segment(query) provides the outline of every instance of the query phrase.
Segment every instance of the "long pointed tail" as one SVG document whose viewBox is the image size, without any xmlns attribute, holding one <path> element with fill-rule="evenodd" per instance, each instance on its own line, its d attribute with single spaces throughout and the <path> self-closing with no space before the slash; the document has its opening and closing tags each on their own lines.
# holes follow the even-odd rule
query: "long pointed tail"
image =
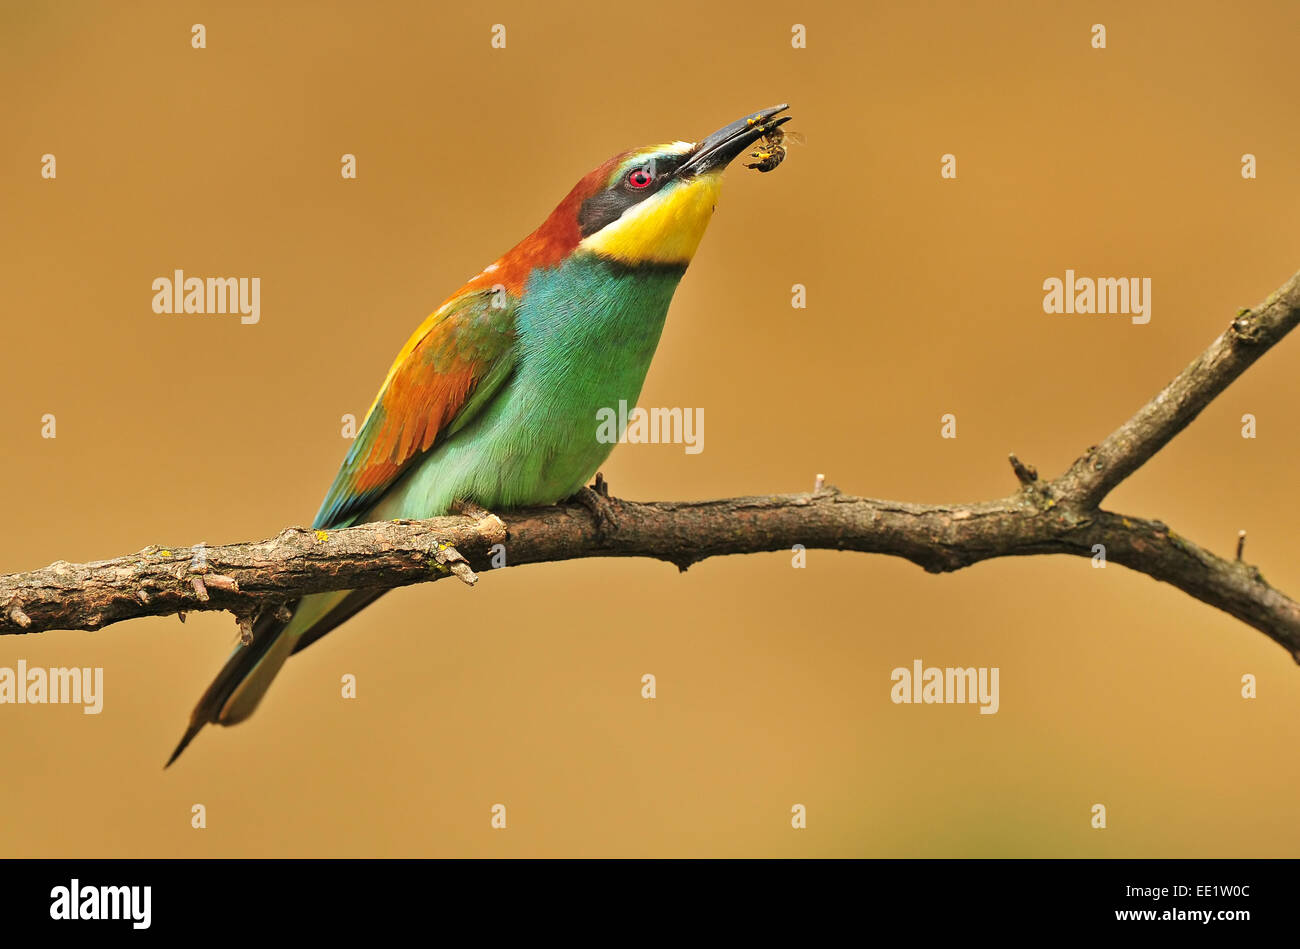
<svg viewBox="0 0 1300 949">
<path fill-rule="evenodd" d="M 165 767 L 173 763 L 203 727 L 209 723 L 231 724 L 250 713 L 288 656 L 292 643 L 284 633 L 289 624 L 268 613 L 254 623 L 252 644 L 237 646 L 220 671 L 196 704 L 185 732 Z M 249 685 L 259 668 L 260 689 L 250 696 L 252 702 L 244 716 L 238 719 L 223 715 L 239 692 L 249 695 Z"/>
<path fill-rule="evenodd" d="M 254 623 L 252 644 L 237 646 L 223 667 L 196 704 L 185 732 L 165 766 L 170 767 L 204 726 L 211 723 L 227 726 L 243 721 L 251 715 L 288 657 L 318 639 L 374 600 L 385 591 L 357 590 L 307 596 L 291 606 L 293 617 L 287 621 L 277 619 L 273 613 L 266 613 Z"/>
</svg>

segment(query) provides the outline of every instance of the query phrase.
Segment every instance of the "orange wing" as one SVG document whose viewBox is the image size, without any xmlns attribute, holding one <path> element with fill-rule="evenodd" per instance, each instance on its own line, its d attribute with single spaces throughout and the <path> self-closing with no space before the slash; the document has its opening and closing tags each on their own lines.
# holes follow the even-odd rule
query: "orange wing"
<svg viewBox="0 0 1300 949">
<path fill-rule="evenodd" d="M 322 504 L 313 525 L 318 528 L 345 526 L 371 506 L 419 456 L 433 448 L 439 440 L 462 426 L 488 403 L 511 373 L 514 364 L 516 299 L 503 289 L 470 285 L 444 304 L 419 327 L 399 353 L 354 442 Z"/>
</svg>

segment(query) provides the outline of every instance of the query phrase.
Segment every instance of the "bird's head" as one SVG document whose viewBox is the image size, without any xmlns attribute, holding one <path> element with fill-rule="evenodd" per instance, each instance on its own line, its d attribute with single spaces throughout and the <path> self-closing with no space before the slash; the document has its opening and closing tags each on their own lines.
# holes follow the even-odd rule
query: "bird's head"
<svg viewBox="0 0 1300 949">
<path fill-rule="evenodd" d="M 687 264 L 692 259 L 715 208 L 722 174 L 731 161 L 765 133 L 789 120 L 789 116 L 776 117 L 787 107 L 783 105 L 747 116 L 726 126 L 697 143 L 680 142 L 638 149 L 617 156 L 587 176 L 574 191 L 583 197 L 576 210 L 581 239 L 579 248 L 631 264 Z"/>
<path fill-rule="evenodd" d="M 573 253 L 587 252 L 628 265 L 687 265 L 693 257 L 716 205 L 722 173 L 730 162 L 761 137 L 790 119 L 779 114 L 789 107 L 781 105 L 740 118 L 696 143 L 679 142 L 636 149 L 616 155 L 582 178 L 542 225 L 483 274 L 484 279 L 519 284 L 535 269 L 554 266 Z"/>
</svg>

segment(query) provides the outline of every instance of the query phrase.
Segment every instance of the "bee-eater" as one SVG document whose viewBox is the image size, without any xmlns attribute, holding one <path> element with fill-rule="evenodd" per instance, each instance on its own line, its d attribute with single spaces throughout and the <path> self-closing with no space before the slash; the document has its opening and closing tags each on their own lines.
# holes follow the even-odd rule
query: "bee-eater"
<svg viewBox="0 0 1300 949">
<path fill-rule="evenodd" d="M 418 519 L 444 515 L 462 503 L 489 510 L 555 503 L 579 493 L 614 447 L 596 437 L 598 410 L 636 402 L 659 340 L 670 301 L 711 220 L 725 167 L 748 146 L 789 119 L 783 104 L 739 119 L 697 143 L 677 142 L 622 152 L 583 177 L 539 228 L 461 287 L 422 323 L 398 353 L 312 525 L 324 530 L 386 519 Z M 251 715 L 287 657 L 314 642 L 375 600 L 384 591 L 360 590 L 307 595 L 294 605 L 289 619 L 266 612 L 254 623 L 251 643 L 240 643 L 197 704 L 169 766 L 205 724 L 235 725 Z"/>
</svg>

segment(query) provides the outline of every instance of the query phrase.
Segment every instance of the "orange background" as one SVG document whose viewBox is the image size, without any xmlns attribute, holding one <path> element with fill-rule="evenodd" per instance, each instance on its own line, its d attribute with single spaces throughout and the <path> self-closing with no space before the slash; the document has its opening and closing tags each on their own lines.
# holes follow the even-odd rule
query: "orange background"
<svg viewBox="0 0 1300 949">
<path fill-rule="evenodd" d="M 787 100 L 808 142 L 774 175 L 733 169 L 712 227 L 678 293 L 641 404 L 705 408 L 705 452 L 668 445 L 622 445 L 604 468 L 618 496 L 676 499 L 809 490 L 818 471 L 847 492 L 919 501 L 966 501 L 1009 493 L 1008 450 L 1052 476 L 1129 415 L 1220 333 L 1238 307 L 1259 302 L 1300 265 L 1293 236 L 1300 171 L 1295 4 L 755 3 L 497 4 L 488 12 L 426 4 L 6 3 L 0 10 L 0 256 L 6 305 L 0 396 L 0 572 L 114 556 L 149 545 L 254 541 L 310 519 L 346 448 L 339 417 L 364 412 L 404 338 L 445 296 L 534 227 L 584 172 L 626 146 L 700 137 L 750 110 Z M 489 573 L 474 591 L 449 584 L 399 590 L 290 663 L 251 723 L 206 731 L 171 771 L 160 767 L 235 636 L 228 614 L 146 619 L 99 631 L 0 637 L 0 664 L 104 666 L 106 708 L 0 706 L 0 855 L 1125 855 L 1296 855 L 1300 669 L 1262 634 L 1143 575 L 1061 556 L 997 561 L 938 578 L 896 559 L 812 550 L 802 571 L 783 553 L 706 561 L 685 575 L 660 562 L 593 560 Z M 1300 517 L 1293 497 L 1300 458 L 1300 341 L 1286 340 L 1107 502 L 1111 508 L 1157 518 L 1224 555 L 1245 527 L 1248 557 L 1281 589 L 1300 594 Z M 916 660 L 1001 668 L 1001 710 L 891 704 L 889 673 Z M 1041 282 L 1070 268 L 1082 275 L 1152 277 L 1153 321 L 1043 314 Z M 153 314 L 151 281 L 178 268 L 190 275 L 262 277 L 262 320 Z M 939 179 L 942 153 L 957 154 L 959 179 Z M 508 831 L 490 829 L 489 807 L 508 805 Z M 808 806 L 808 830 L 789 829 L 791 804 Z M 1259 180 L 1240 178 L 1242 153 L 1258 155 Z M 808 49 L 790 48 L 791 21 L 807 25 Z M 1088 826 L 1094 802 L 1109 807 L 1108 830 Z M 1090 48 L 1091 23 L 1107 25 L 1108 49 Z M 342 674 L 358 676 L 359 699 L 340 698 Z M 789 307 L 794 282 L 808 285 L 808 309 Z M 658 676 L 658 699 L 639 698 L 644 672 Z M 358 155 L 358 181 L 338 175 L 346 152 Z M 1259 677 L 1258 699 L 1239 697 L 1243 673 Z M 58 179 L 39 177 L 43 153 L 57 155 Z M 491 24 L 507 25 L 507 49 L 490 48 Z M 958 416 L 957 440 L 938 437 L 946 412 Z M 1258 439 L 1239 437 L 1245 412 L 1258 416 Z M 190 828 L 192 804 L 207 806 L 208 829 Z M 40 438 L 42 414 L 57 415 L 57 439 Z M 207 25 L 207 49 L 190 48 L 194 22 Z"/>
</svg>

